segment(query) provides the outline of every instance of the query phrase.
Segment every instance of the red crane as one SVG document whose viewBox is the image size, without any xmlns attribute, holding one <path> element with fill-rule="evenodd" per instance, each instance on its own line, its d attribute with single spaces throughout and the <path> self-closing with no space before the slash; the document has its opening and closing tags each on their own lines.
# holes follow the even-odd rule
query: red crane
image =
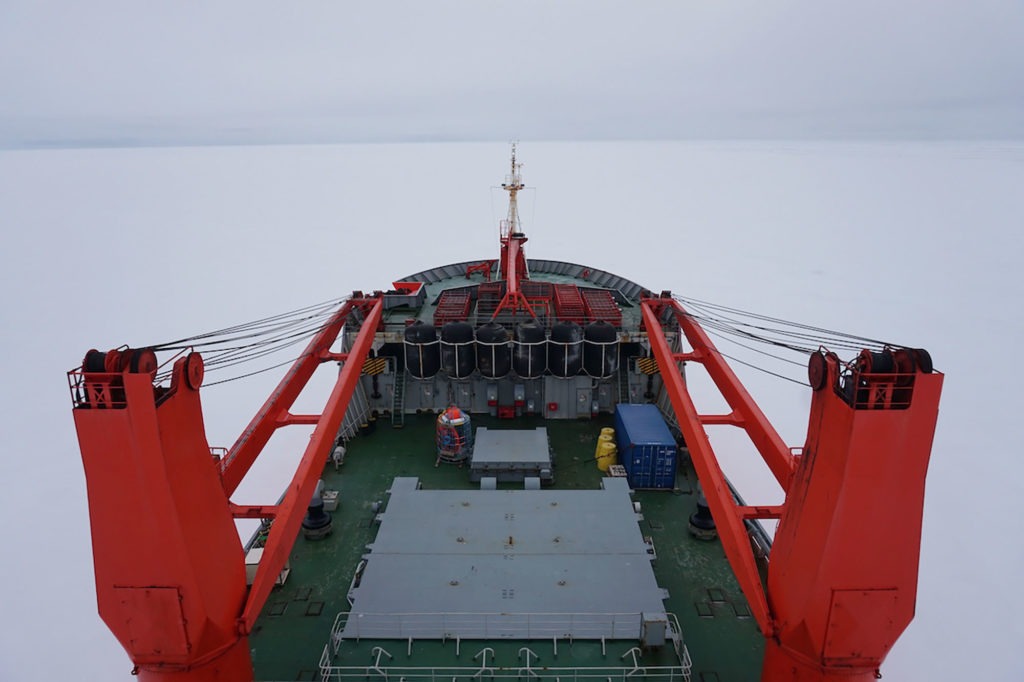
<svg viewBox="0 0 1024 682">
<path fill-rule="evenodd" d="M 142 681 L 252 680 L 253 674 L 247 637 L 286 561 L 357 382 L 381 318 L 383 298 L 377 296 L 347 300 L 314 337 L 225 457 L 215 460 L 206 439 L 199 392 L 205 370 L 200 354 L 191 352 L 175 361 L 169 388 L 153 386 L 158 364 L 152 350 L 88 351 L 81 368 L 69 373 L 75 401 L 74 416 L 87 479 L 99 613 L 130 656 Z M 230 497 L 276 429 L 295 424 L 315 424 L 315 429 L 283 498 L 277 505 L 235 506 Z M 321 414 L 293 414 L 289 410 L 318 365 L 331 361 L 344 363 L 329 398 Z M 234 523 L 235 518 L 269 518 L 274 520 L 255 579 L 247 591 L 243 551 Z M 348 354 L 331 353 L 330 348 L 352 311 L 359 308 L 366 316 Z"/>
<path fill-rule="evenodd" d="M 937 418 L 943 375 L 933 370 L 930 356 L 923 350 L 897 349 L 876 353 L 864 349 L 851 367 L 844 367 L 834 353 L 820 352 L 810 356 L 809 377 L 813 392 L 806 444 L 798 455 L 790 452 L 697 322 L 672 297 L 645 299 L 641 310 L 653 350 L 727 556 L 767 644 L 761 679 L 812 682 L 874 680 L 884 657 L 914 616 L 925 478 Z M 745 430 L 787 496 L 780 506 L 740 506 L 733 497 L 703 426 L 726 423 Z M 701 362 L 731 409 L 728 414 L 698 414 L 678 367 L 685 362 Z M 744 525 L 745 519 L 780 519 L 770 558 L 766 585 L 762 582 Z M 673 353 L 661 328 L 665 315 L 677 322 L 692 349 L 689 353 Z"/>
</svg>

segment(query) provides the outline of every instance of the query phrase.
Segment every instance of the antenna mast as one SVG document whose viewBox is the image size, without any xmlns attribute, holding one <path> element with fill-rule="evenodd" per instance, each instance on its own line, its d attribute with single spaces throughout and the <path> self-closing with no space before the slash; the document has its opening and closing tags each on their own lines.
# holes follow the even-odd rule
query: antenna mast
<svg viewBox="0 0 1024 682">
<path fill-rule="evenodd" d="M 522 234 L 518 211 L 517 194 L 524 186 L 520 172 L 521 164 L 516 162 L 516 143 L 512 143 L 510 172 L 501 187 L 509 193 L 509 205 L 507 218 L 500 222 L 500 236 L 505 239 L 511 234 Z"/>
<path fill-rule="evenodd" d="M 490 319 L 495 320 L 501 312 L 506 311 L 514 318 L 521 311 L 531 318 L 536 319 L 536 314 L 521 289 L 521 282 L 530 278 L 523 246 L 527 240 L 519 222 L 517 195 L 524 187 L 520 171 L 521 165 L 516 162 L 516 143 L 512 143 L 510 172 L 501 187 L 509 193 L 509 206 L 507 218 L 500 222 L 499 229 L 501 250 L 499 264 L 500 277 L 505 283 L 505 294 Z"/>
</svg>

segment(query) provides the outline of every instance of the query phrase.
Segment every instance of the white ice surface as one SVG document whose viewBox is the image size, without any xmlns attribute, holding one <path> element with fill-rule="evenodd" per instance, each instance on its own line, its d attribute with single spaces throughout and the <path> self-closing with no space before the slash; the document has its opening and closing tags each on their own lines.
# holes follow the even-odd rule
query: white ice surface
<svg viewBox="0 0 1024 682">
<path fill-rule="evenodd" d="M 1024 528 L 1016 509 L 1022 477 L 1016 343 L 1024 336 L 1021 313 L 1024 194 L 1024 143 L 652 142 L 648 143 L 527 143 L 520 146 L 527 185 L 522 212 L 530 256 L 588 263 L 660 289 L 785 318 L 926 347 L 947 377 L 927 488 L 917 616 L 882 668 L 894 680 L 1022 679 L 1023 597 L 1016 580 L 1024 561 Z M 254 319 L 361 289 L 386 288 L 394 278 L 447 262 L 493 257 L 505 197 L 493 189 L 506 173 L 507 147 L 501 143 L 25 151 L 0 153 L 2 374 L 0 516 L 6 522 L 0 564 L 0 679 L 129 679 L 129 661 L 96 614 L 85 487 L 64 377 L 88 349 L 154 343 Z M 279 378 L 274 372 L 203 391 L 210 444 L 229 446 Z M 736 369 L 789 444 L 802 445 L 809 401 L 806 390 L 740 366 Z M 235 501 L 274 501 L 309 432 L 294 426 L 278 438 Z M 765 470 L 727 432 L 713 435 L 730 475 L 752 504 L 781 500 Z M 315 388 L 323 393 L 331 380 L 325 373 Z"/>
</svg>

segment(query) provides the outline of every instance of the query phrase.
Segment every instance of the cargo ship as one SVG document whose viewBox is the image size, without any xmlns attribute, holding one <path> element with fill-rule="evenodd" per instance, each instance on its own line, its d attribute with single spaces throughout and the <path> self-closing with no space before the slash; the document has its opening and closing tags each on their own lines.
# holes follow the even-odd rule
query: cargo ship
<svg viewBox="0 0 1024 682">
<path fill-rule="evenodd" d="M 525 187 L 513 145 L 496 257 L 438 266 L 394 280 L 390 286 L 186 339 L 146 347 L 88 351 L 68 379 L 87 482 L 100 616 L 127 652 L 132 673 L 145 680 L 379 680 L 395 682 L 515 680 L 867 680 L 879 677 L 885 657 L 914 615 L 925 480 L 943 379 L 927 351 L 803 327 L 828 338 L 829 345 L 782 344 L 806 357 L 810 411 L 806 442 L 796 449 L 785 444 L 714 343 L 706 327 L 736 316 L 708 317 L 683 298 L 583 264 L 527 258 L 517 196 Z M 231 448 L 210 448 L 200 398 L 207 370 L 229 368 L 299 342 L 306 345 Z M 706 432 L 711 425 L 744 431 L 786 496 L 780 505 L 747 501 L 726 477 Z M 241 505 L 231 499 L 275 432 L 298 425 L 312 427 L 311 437 L 279 499 Z M 320 412 L 305 415 L 291 410 L 316 371 L 337 368 L 336 381 Z M 687 368 L 705 370 L 728 410 L 700 412 L 687 385 Z M 236 527 L 239 519 L 259 520 L 258 531 L 243 541 Z M 764 338 L 769 318 L 761 318 L 757 333 L 740 329 L 747 339 Z M 773 538 L 761 524 L 777 521 Z"/>
</svg>

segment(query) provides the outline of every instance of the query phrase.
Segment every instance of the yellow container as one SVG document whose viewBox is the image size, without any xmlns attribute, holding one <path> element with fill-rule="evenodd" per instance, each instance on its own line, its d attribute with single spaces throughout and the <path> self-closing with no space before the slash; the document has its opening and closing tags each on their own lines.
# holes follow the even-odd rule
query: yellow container
<svg viewBox="0 0 1024 682">
<path fill-rule="evenodd" d="M 617 459 L 617 447 L 614 442 L 603 441 L 599 443 L 597 454 L 597 467 L 603 472 L 607 472 L 610 466 L 616 463 Z"/>
<path fill-rule="evenodd" d="M 614 438 L 615 432 L 614 428 L 610 427 L 605 427 L 601 429 L 601 436 L 607 436 L 612 439 Z"/>
<path fill-rule="evenodd" d="M 614 444 L 614 437 L 606 434 L 603 432 L 599 435 L 595 449 L 595 458 L 599 457 L 601 452 L 601 448 L 602 444 L 606 443 L 610 443 Z"/>
</svg>

